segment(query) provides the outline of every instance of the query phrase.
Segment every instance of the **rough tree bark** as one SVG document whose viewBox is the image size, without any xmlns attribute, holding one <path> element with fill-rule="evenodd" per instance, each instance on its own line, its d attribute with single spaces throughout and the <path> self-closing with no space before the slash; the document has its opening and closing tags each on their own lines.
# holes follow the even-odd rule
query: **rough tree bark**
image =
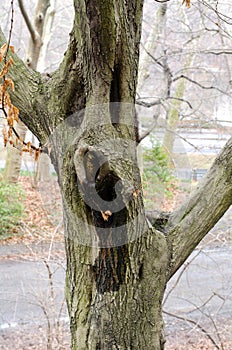
<svg viewBox="0 0 232 350">
<path fill-rule="evenodd" d="M 68 49 L 58 70 L 46 81 L 39 74 L 29 69 L 14 55 L 15 64 L 10 73 L 16 85 L 12 100 L 20 110 L 21 118 L 38 138 L 45 149 L 49 149 L 57 172 L 63 200 L 64 225 L 67 263 L 66 294 L 70 318 L 73 350 L 92 349 L 145 349 L 160 350 L 164 348 L 162 301 L 167 281 L 185 260 L 198 243 L 232 203 L 232 138 L 216 160 L 204 182 L 185 205 L 172 215 L 159 230 L 152 227 L 145 217 L 139 173 L 136 162 L 136 124 L 133 106 L 135 95 L 143 0 L 120 0 L 116 1 L 94 0 L 74 0 L 75 18 Z M 109 105 L 116 102 L 125 103 L 120 105 Z M 5 41 L 0 34 L 0 45 Z"/>
</svg>

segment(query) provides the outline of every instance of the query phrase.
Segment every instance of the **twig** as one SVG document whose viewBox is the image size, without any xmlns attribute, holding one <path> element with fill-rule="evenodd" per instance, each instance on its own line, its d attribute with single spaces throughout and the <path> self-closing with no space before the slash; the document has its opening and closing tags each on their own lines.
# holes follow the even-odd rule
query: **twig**
<svg viewBox="0 0 232 350">
<path fill-rule="evenodd" d="M 52 234 L 52 236 L 49 249 L 47 261 L 49 262 L 51 257 L 51 253 L 54 240 L 54 238 L 58 230 L 62 225 L 63 221 L 63 219 L 61 219 L 57 226 L 55 228 Z"/>
<path fill-rule="evenodd" d="M 175 97 L 169 96 L 168 99 L 178 100 L 179 101 L 184 102 L 188 105 L 190 109 L 194 109 L 193 108 L 190 102 L 182 98 Z"/>
<path fill-rule="evenodd" d="M 167 315 L 181 320 L 186 321 L 192 324 L 193 324 L 202 331 L 214 345 L 216 348 L 216 349 L 220 350 L 220 348 L 215 341 L 207 331 L 207 330 L 204 329 L 198 322 L 193 320 L 186 317 L 183 317 L 172 313 L 165 310 L 163 310 L 163 313 Z"/>
<path fill-rule="evenodd" d="M 228 96 L 230 96 L 230 94 L 225 92 L 226 91 L 221 90 L 221 89 L 214 86 L 205 86 L 198 82 L 192 79 L 185 75 L 181 74 L 181 75 L 175 78 L 173 78 L 173 82 L 177 81 L 178 80 L 183 78 L 196 85 L 203 89 L 211 90 L 213 90 L 211 89 L 216 90 Z"/>
<path fill-rule="evenodd" d="M 154 106 L 158 105 L 162 103 L 164 99 L 160 98 L 155 101 L 149 103 L 149 102 L 142 101 L 138 100 L 136 100 L 136 104 L 142 106 L 149 108 L 153 106 Z"/>
<path fill-rule="evenodd" d="M 184 137 L 180 135 L 180 134 L 169 128 L 166 128 L 167 132 L 168 130 L 169 132 L 174 134 L 187 143 L 197 151 L 203 155 L 205 156 L 206 159 L 208 157 L 202 153 L 200 148 L 196 146 L 189 141 Z"/>
<path fill-rule="evenodd" d="M 136 99 L 136 104 L 139 105 L 149 108 L 154 106 L 162 104 L 165 100 L 171 99 L 172 100 L 176 100 L 184 102 L 188 105 L 190 109 L 194 109 L 193 108 L 190 102 L 182 98 L 172 97 L 173 96 L 168 96 L 164 99 L 165 98 L 160 98 L 152 102 L 148 102 L 142 101 L 138 99 L 137 101 Z"/>
<path fill-rule="evenodd" d="M 63 308 L 65 304 L 65 298 L 63 298 L 62 302 L 58 315 L 56 325 L 56 335 L 57 343 L 60 344 L 60 324 L 61 316 L 63 309 Z"/>
<path fill-rule="evenodd" d="M 142 134 L 139 138 L 138 143 L 140 143 L 144 138 L 148 136 L 157 125 L 158 114 L 157 116 L 157 114 L 152 117 L 155 119 L 154 121 L 148 130 Z"/>
<path fill-rule="evenodd" d="M 33 290 L 33 295 L 39 300 L 36 302 L 28 301 L 29 304 L 34 305 L 41 308 L 42 311 L 44 315 L 47 322 L 47 349 L 50 350 L 52 349 L 52 336 L 51 338 L 52 330 L 51 332 L 52 328 L 50 318 L 48 310 L 49 310 L 48 306 L 45 301 L 41 298 L 38 299 L 37 293 L 34 291 Z"/>
<path fill-rule="evenodd" d="M 196 258 L 201 252 L 201 250 L 199 250 L 196 255 L 185 264 L 178 277 L 176 281 L 172 287 L 168 292 L 165 297 L 163 301 L 163 305 L 165 305 L 165 304 L 171 293 L 172 293 L 179 283 L 181 278 L 183 274 L 189 266 Z"/>
<path fill-rule="evenodd" d="M 9 33 L 6 52 L 5 54 L 4 61 L 6 64 L 6 58 L 9 50 L 12 34 L 13 28 L 14 12 L 14 0 L 11 0 L 11 23 Z"/>
<path fill-rule="evenodd" d="M 55 298 L 54 288 L 53 279 L 53 273 L 50 268 L 50 266 L 46 260 L 44 260 L 44 263 L 47 269 L 48 273 L 49 284 L 50 288 L 50 301 L 52 313 L 53 319 L 53 325 L 55 325 L 56 316 L 54 300 Z M 50 336 L 48 339 L 48 349 L 52 349 L 52 344 L 51 329 L 48 329 Z"/>
<path fill-rule="evenodd" d="M 193 312 L 197 310 L 202 313 L 205 317 L 209 318 L 216 332 L 217 338 L 218 336 L 218 341 L 220 342 L 221 350 L 224 350 L 224 346 L 219 332 L 216 324 L 214 320 L 211 315 L 203 310 L 203 307 L 207 305 L 216 295 L 214 292 L 207 300 L 205 300 L 203 304 L 199 306 L 189 300 L 186 301 L 195 307 L 194 308 L 192 311 L 189 312 Z"/>
<path fill-rule="evenodd" d="M 153 0 L 156 2 L 161 3 L 165 3 L 171 1 L 169 0 Z"/>
</svg>

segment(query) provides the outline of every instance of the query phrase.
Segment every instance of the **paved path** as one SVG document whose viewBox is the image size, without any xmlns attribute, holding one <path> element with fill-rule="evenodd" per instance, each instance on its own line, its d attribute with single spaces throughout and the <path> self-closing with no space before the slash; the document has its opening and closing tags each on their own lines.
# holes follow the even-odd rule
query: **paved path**
<svg viewBox="0 0 232 350">
<path fill-rule="evenodd" d="M 39 261 L 17 260 L 18 249 L 25 253 L 27 249 L 20 246 L 12 246 L 13 259 L 9 260 L 5 258 L 9 255 L 9 247 L 3 246 L 0 249 L 0 254 L 3 258 L 0 262 L 0 331 L 10 327 L 16 327 L 25 324 L 42 324 L 46 322 L 45 311 L 49 316 L 51 320 L 54 315 L 53 308 L 53 303 L 51 300 L 51 280 L 46 265 L 41 257 Z M 54 299 L 55 311 L 57 316 L 62 306 L 64 298 L 64 290 L 65 270 L 60 260 L 58 263 L 50 262 L 49 266 L 52 273 L 52 280 L 54 291 Z M 64 302 L 64 309 L 61 318 L 67 318 L 66 306 Z"/>
<path fill-rule="evenodd" d="M 232 247 L 228 246 L 223 248 L 217 247 L 212 249 L 208 248 L 204 249 L 200 252 L 196 250 L 191 256 L 188 261 L 193 260 L 183 274 L 180 281 L 176 287 L 175 286 L 182 269 L 172 278 L 168 285 L 167 291 L 166 295 L 173 289 L 166 302 L 164 308 L 170 312 L 195 318 L 197 318 L 200 314 L 198 308 L 211 315 L 218 315 L 232 318 Z"/>
<path fill-rule="evenodd" d="M 180 281 L 171 294 L 165 304 L 165 309 L 171 312 L 197 319 L 203 314 L 195 308 L 203 305 L 203 310 L 213 315 L 222 316 L 230 320 L 232 313 L 232 247 L 228 247 L 221 248 L 205 249 L 200 252 L 195 251 L 190 258 L 196 257 L 183 275 Z M 10 326 L 19 326 L 20 324 L 35 323 L 44 323 L 46 320 L 41 306 L 45 308 L 48 312 L 51 312 L 51 302 L 49 298 L 50 287 L 47 268 L 43 262 L 23 261 L 12 261 L 2 260 L 0 263 L 0 331 Z M 51 263 L 50 266 L 52 271 L 54 271 L 53 280 L 55 291 L 55 302 L 58 312 L 62 303 L 63 298 L 65 271 L 59 264 Z M 167 291 L 174 286 L 178 277 L 179 272 L 169 283 Z M 65 310 L 61 317 L 67 317 Z"/>
</svg>

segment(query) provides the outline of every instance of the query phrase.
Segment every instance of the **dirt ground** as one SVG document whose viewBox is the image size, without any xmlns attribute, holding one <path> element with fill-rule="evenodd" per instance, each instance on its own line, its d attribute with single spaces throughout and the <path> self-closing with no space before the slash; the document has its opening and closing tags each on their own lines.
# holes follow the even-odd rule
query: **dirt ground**
<svg viewBox="0 0 232 350">
<path fill-rule="evenodd" d="M 0 333 L 0 350 L 43 350 L 47 349 L 60 350 L 66 350 L 70 349 L 70 340 L 68 324 L 62 325 L 61 323 L 59 330 L 55 329 L 51 333 L 49 337 L 46 326 L 35 326 L 33 327 L 23 326 L 18 330 L 12 328 Z M 204 336 L 199 332 L 193 330 L 188 332 L 184 331 L 179 331 L 171 335 L 167 335 L 166 338 L 165 350 L 214 350 L 218 349 L 223 350 L 232 350 L 232 342 L 228 342 L 221 338 L 222 343 L 213 344 L 211 340 Z"/>
</svg>

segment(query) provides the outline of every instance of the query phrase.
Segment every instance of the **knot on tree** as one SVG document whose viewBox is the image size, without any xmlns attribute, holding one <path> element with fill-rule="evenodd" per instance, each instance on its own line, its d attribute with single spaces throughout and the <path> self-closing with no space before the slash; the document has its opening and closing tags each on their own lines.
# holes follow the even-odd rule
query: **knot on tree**
<svg viewBox="0 0 232 350">
<path fill-rule="evenodd" d="M 44 19 L 44 15 L 41 11 L 40 14 L 39 12 L 36 18 L 36 19 L 40 24 Z"/>
</svg>

